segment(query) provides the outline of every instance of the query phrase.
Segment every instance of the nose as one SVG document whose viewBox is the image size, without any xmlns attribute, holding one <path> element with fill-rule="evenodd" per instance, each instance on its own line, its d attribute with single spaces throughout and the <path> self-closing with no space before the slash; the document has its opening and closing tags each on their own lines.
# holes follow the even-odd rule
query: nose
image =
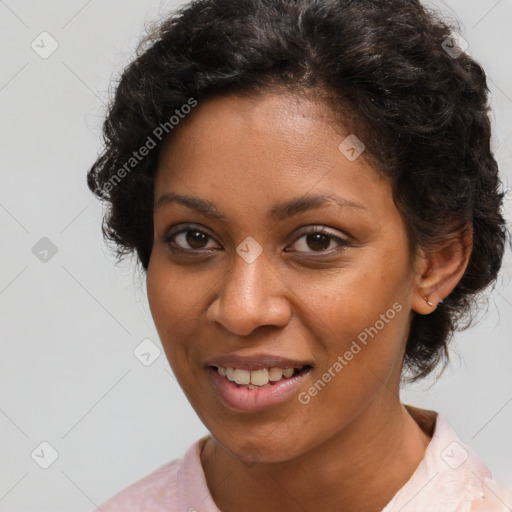
<svg viewBox="0 0 512 512">
<path fill-rule="evenodd" d="M 207 319 L 223 326 L 231 332 L 239 336 L 246 336 L 260 326 L 270 326 L 283 327 L 288 323 L 291 317 L 291 308 L 286 296 L 287 287 L 279 277 L 276 271 L 267 260 L 263 252 L 255 261 L 249 263 L 237 254 L 234 255 L 234 263 L 226 270 L 225 279 L 221 282 L 219 292 L 207 310 Z"/>
</svg>

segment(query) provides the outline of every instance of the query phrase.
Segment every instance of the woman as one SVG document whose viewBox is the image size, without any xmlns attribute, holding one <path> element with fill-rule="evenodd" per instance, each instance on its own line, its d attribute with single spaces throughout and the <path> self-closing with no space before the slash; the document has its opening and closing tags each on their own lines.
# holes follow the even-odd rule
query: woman
<svg viewBox="0 0 512 512">
<path fill-rule="evenodd" d="M 187 398 L 210 433 L 190 447 L 183 459 L 172 461 L 101 505 L 102 511 L 223 511 L 344 510 L 357 512 L 507 510 L 491 487 L 491 471 L 456 435 L 441 415 L 401 404 L 398 391 L 402 379 L 415 380 L 430 374 L 447 354 L 447 342 L 479 292 L 495 280 L 501 264 L 506 235 L 497 165 L 489 146 L 490 134 L 485 73 L 462 49 L 447 25 L 415 0 L 359 1 L 339 0 L 206 0 L 191 3 L 164 21 L 122 76 L 104 126 L 105 149 L 87 176 L 90 189 L 109 205 L 104 224 L 104 236 L 117 244 L 119 257 L 134 250 L 147 274 L 147 291 L 152 314 L 170 365 Z"/>
</svg>

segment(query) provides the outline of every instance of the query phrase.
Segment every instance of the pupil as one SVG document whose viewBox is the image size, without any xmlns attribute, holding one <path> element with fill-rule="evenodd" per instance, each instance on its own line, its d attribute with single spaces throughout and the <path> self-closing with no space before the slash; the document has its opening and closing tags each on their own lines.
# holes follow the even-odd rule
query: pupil
<svg viewBox="0 0 512 512">
<path fill-rule="evenodd" d="M 306 236 L 307 243 L 310 248 L 314 250 L 324 250 L 328 248 L 330 243 L 329 236 L 321 233 L 313 233 L 315 234 L 310 234 Z"/>
<path fill-rule="evenodd" d="M 195 248 L 199 248 L 203 247 L 202 242 L 206 242 L 206 241 L 208 237 L 206 234 L 202 233 L 199 231 L 192 231 L 192 230 L 187 232 L 186 238 L 187 242 L 191 247 Z"/>
</svg>

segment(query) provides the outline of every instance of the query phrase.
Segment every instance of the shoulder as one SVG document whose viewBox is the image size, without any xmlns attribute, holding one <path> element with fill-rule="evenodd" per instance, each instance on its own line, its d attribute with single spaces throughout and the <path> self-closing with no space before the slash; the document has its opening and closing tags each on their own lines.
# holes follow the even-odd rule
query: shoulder
<svg viewBox="0 0 512 512">
<path fill-rule="evenodd" d="M 469 512 L 510 512 L 512 509 L 512 487 L 508 487 L 495 481 L 494 479 L 485 479 L 483 483 L 484 488 L 480 497 L 472 501 Z"/>
<path fill-rule="evenodd" d="M 510 504 L 504 492 L 498 489 L 487 466 L 470 447 L 461 441 L 445 419 L 441 415 L 434 413 L 435 417 L 433 433 L 423 460 L 409 480 L 396 494 L 382 512 L 431 512 L 435 511 L 452 512 L 492 512 L 511 511 L 505 504 Z M 425 426 L 432 426 L 431 415 L 419 415 L 417 409 L 406 407 L 421 427 L 426 430 Z"/>
<path fill-rule="evenodd" d="M 437 457 L 437 463 L 432 462 L 432 466 L 437 469 L 447 485 L 446 490 L 448 494 L 455 489 L 452 502 L 455 506 L 454 510 L 472 512 L 507 512 L 511 510 L 507 505 L 511 504 L 512 494 L 495 480 L 490 470 L 480 457 L 467 445 L 460 440 L 444 417 L 439 416 L 437 425 L 438 437 L 432 451 L 432 458 Z"/>
<path fill-rule="evenodd" d="M 89 512 L 162 512 L 170 510 L 179 510 L 181 496 L 195 487 L 197 480 L 201 483 L 204 478 L 199 457 L 201 448 L 207 437 L 203 437 L 190 446 L 183 458 L 173 460 L 161 466 L 151 473 L 120 491 L 99 507 Z"/>
<path fill-rule="evenodd" d="M 182 460 L 183 459 L 177 459 L 167 463 L 148 475 L 119 492 L 98 508 L 103 512 L 143 512 L 166 510 L 166 508 L 175 504 L 177 497 L 177 476 Z"/>
</svg>

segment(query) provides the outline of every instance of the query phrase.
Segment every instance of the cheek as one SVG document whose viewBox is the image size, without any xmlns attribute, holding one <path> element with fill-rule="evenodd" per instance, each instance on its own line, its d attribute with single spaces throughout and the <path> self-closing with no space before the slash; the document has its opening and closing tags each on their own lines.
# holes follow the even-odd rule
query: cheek
<svg viewBox="0 0 512 512">
<path fill-rule="evenodd" d="M 301 403 L 310 402 L 310 414 L 323 414 L 326 431 L 334 424 L 344 424 L 357 415 L 379 392 L 383 387 L 394 388 L 392 382 L 399 378 L 408 321 L 405 309 L 397 302 L 371 310 L 356 304 L 349 305 L 340 301 L 337 309 L 333 306 L 329 309 L 330 319 L 327 330 L 325 324 L 318 325 L 317 333 L 324 334 L 323 343 L 326 357 L 318 367 L 311 385 L 301 397 Z"/>
<path fill-rule="evenodd" d="M 166 327 L 170 326 L 174 320 L 177 312 L 174 306 L 179 303 L 173 299 L 173 292 L 171 282 L 168 275 L 161 271 L 159 263 L 156 258 L 152 256 L 147 271 L 146 282 L 148 301 L 153 319 L 158 332 L 163 343 L 162 335 Z"/>
<path fill-rule="evenodd" d="M 377 328 L 384 334 L 401 331 L 400 327 L 406 320 L 400 312 L 406 310 L 409 302 L 410 288 L 410 279 L 403 260 L 399 265 L 387 265 L 382 258 L 372 262 L 371 258 L 365 257 L 352 265 L 347 272 L 343 269 L 326 279 L 310 280 L 308 284 L 308 293 L 304 301 L 303 313 L 307 314 L 309 309 L 311 321 L 317 323 L 323 331 L 327 339 L 339 337 L 340 339 L 357 338 L 360 333 L 373 326 L 378 322 Z"/>
<path fill-rule="evenodd" d="M 310 319 L 316 326 L 313 330 L 323 342 L 330 364 L 340 356 L 347 360 L 347 366 L 355 367 L 370 366 L 375 370 L 394 364 L 395 359 L 400 356 L 404 343 L 408 324 L 408 320 L 402 298 L 397 295 L 379 298 L 368 298 L 360 295 L 329 299 L 322 304 L 330 304 L 311 312 Z"/>
<path fill-rule="evenodd" d="M 391 372 L 396 371 L 401 364 L 409 323 L 407 311 L 409 298 L 407 274 L 402 265 L 401 269 L 393 268 L 386 272 L 377 266 L 370 271 L 356 271 L 342 275 L 329 286 L 329 291 L 312 290 L 313 301 L 309 302 L 310 308 L 302 310 L 303 318 L 307 318 L 308 328 L 322 344 L 324 354 L 319 371 L 320 376 L 325 372 L 337 375 L 331 380 L 339 383 L 332 388 L 342 392 L 351 389 L 351 393 L 361 396 L 381 380 L 387 380 Z"/>
<path fill-rule="evenodd" d="M 150 261 L 147 272 L 146 280 L 148 300 L 151 312 L 156 328 L 165 351 L 169 355 L 176 346 L 178 340 L 186 339 L 190 325 L 188 317 L 194 317 L 194 305 L 199 299 L 196 292 L 197 286 L 192 285 L 198 283 L 191 279 L 186 279 L 169 265 L 165 263 L 164 258 L 155 255 Z"/>
</svg>

